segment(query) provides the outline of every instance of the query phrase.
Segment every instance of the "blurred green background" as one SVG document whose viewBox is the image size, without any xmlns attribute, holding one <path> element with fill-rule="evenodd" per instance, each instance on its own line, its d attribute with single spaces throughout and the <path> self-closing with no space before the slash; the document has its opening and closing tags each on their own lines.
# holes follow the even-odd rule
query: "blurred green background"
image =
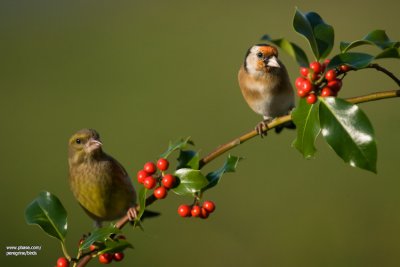
<svg viewBox="0 0 400 267">
<path fill-rule="evenodd" d="M 400 31 L 395 19 L 398 15 L 399 1 L 391 1 L 260 1 L 33 1 L 1 0 L 0 7 L 0 168 L 2 224 L 1 231 L 2 266 L 54 266 L 61 252 L 58 242 L 47 236 L 37 227 L 27 225 L 24 220 L 24 208 L 43 190 L 51 191 L 61 199 L 68 212 L 69 232 L 67 238 L 70 253 L 75 254 L 79 237 L 92 229 L 92 223 L 74 200 L 67 183 L 67 139 L 78 129 L 91 126 L 100 132 L 106 151 L 115 156 L 133 176 L 147 160 L 155 160 L 167 146 L 169 141 L 190 135 L 204 155 L 219 145 L 253 128 L 260 118 L 248 108 L 241 95 L 236 76 L 247 48 L 257 42 L 265 32 L 274 37 L 286 37 L 309 50 L 304 40 L 293 31 L 291 24 L 296 5 L 303 11 L 316 11 L 329 23 L 335 27 L 336 45 L 342 40 L 354 40 L 375 29 L 385 29 L 392 39 L 400 41 Z M 398 173 L 400 121 L 399 99 L 391 99 L 362 105 L 375 127 L 378 143 L 378 175 L 347 166 L 319 139 L 317 159 L 305 160 L 290 145 L 296 134 L 291 130 L 278 135 L 273 133 L 264 139 L 256 138 L 233 150 L 232 154 L 244 157 L 236 173 L 225 176 L 220 185 L 206 194 L 205 198 L 216 201 L 217 211 L 207 220 L 182 219 L 175 213 L 179 204 L 190 203 L 191 199 L 173 196 L 150 207 L 162 212 L 163 216 L 145 223 L 145 232 L 125 228 L 124 232 L 135 247 L 119 266 L 400 266 L 400 177 Z M 347 76 L 342 91 L 343 97 L 396 88 L 394 82 L 373 70 L 364 70 Z M 37 257 L 5 257 L 7 245 L 42 245 Z M 298 69 L 292 58 L 280 53 L 293 79 L 298 76 Z M 400 76 L 398 60 L 381 60 L 381 64 Z M 206 171 L 222 164 L 222 158 L 207 167 Z M 101 265 L 94 260 L 89 266 Z M 376 52 L 374 47 L 362 50 Z"/>
</svg>

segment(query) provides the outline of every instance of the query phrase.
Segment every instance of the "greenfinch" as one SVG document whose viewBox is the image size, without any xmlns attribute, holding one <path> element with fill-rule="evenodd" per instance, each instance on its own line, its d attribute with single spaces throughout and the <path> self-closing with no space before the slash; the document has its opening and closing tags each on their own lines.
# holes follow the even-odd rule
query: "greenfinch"
<svg viewBox="0 0 400 267">
<path fill-rule="evenodd" d="M 103 221 L 111 221 L 123 217 L 126 213 L 131 221 L 136 218 L 136 192 L 126 171 L 120 163 L 112 157 L 105 153 L 102 149 L 103 145 L 100 140 L 98 132 L 92 129 L 82 129 L 73 135 L 69 140 L 69 154 L 68 158 L 69 166 L 69 181 L 72 192 L 79 203 L 85 211 L 95 222 L 95 226 L 100 227 Z"/>
</svg>

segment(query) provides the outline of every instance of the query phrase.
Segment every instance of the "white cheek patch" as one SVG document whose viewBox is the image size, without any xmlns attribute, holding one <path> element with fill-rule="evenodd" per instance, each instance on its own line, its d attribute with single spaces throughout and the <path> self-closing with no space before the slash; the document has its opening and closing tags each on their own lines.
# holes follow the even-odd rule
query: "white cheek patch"
<svg viewBox="0 0 400 267">
<path fill-rule="evenodd" d="M 253 55 L 251 56 L 249 56 L 246 60 L 246 65 L 247 71 L 251 74 L 256 76 L 260 76 L 264 74 L 264 71 L 262 70 L 257 69 L 258 59 Z"/>
</svg>

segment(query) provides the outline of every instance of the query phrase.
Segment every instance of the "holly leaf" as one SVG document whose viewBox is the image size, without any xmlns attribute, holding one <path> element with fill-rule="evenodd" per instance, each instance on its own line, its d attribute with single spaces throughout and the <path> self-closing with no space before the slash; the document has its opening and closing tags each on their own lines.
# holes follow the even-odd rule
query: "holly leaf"
<svg viewBox="0 0 400 267">
<path fill-rule="evenodd" d="M 133 248 L 132 244 L 126 240 L 122 239 L 117 239 L 113 240 L 111 239 L 107 239 L 104 244 L 105 246 L 103 249 L 98 252 L 99 256 L 100 254 L 109 253 L 120 252 L 127 248 Z"/>
<path fill-rule="evenodd" d="M 208 180 L 206 178 L 201 172 L 200 170 L 196 170 L 188 168 L 182 168 L 175 171 L 174 176 L 178 177 L 179 178 L 179 182 L 178 186 L 172 189 L 173 192 L 178 195 L 192 195 L 198 192 L 208 184 Z"/>
<path fill-rule="evenodd" d="M 111 238 L 111 235 L 113 235 L 121 233 L 121 230 L 115 227 L 116 226 L 112 224 L 106 227 L 98 228 L 91 232 L 91 233 L 82 243 L 80 247 L 81 251 L 89 248 L 93 243 L 98 242 L 103 243 L 107 240 Z"/>
<path fill-rule="evenodd" d="M 318 13 L 313 12 L 303 13 L 298 9 L 296 7 L 296 10 L 293 21 L 293 26 L 296 31 L 297 32 L 305 37 L 308 41 L 317 60 L 323 59 L 327 57 L 331 51 L 333 47 L 334 41 L 334 30 L 332 26 L 324 22 Z"/>
<path fill-rule="evenodd" d="M 333 57 L 327 67 L 328 69 L 332 69 L 337 67 L 341 65 L 348 65 L 354 69 L 359 69 L 367 67 L 375 58 L 375 57 L 369 54 L 364 53 L 352 52 L 345 52 L 347 53 L 342 53 L 337 55 Z"/>
<path fill-rule="evenodd" d="M 376 173 L 377 151 L 373 127 L 365 113 L 356 105 L 339 98 L 331 97 L 320 98 L 319 117 L 321 129 L 321 133 L 329 145 L 336 153 L 340 157 L 347 163 L 354 167 L 356 167 Z"/>
<path fill-rule="evenodd" d="M 398 48 L 387 48 L 375 56 L 369 54 L 356 52 L 347 52 L 339 54 L 333 57 L 328 65 L 329 69 L 335 68 L 341 65 L 348 65 L 354 69 L 361 69 L 366 67 L 370 64 L 376 59 L 389 58 L 400 58 L 400 54 L 399 53 Z"/>
<path fill-rule="evenodd" d="M 54 195 L 49 192 L 45 191 L 40 193 L 38 197 L 28 205 L 25 211 L 25 219 L 28 224 L 36 224 L 49 235 L 58 239 L 62 242 L 64 242 L 67 231 L 67 213 L 65 209 L 59 199 Z"/>
<path fill-rule="evenodd" d="M 375 59 L 390 58 L 400 58 L 399 49 L 397 48 L 391 47 L 386 49 L 385 49 L 380 53 L 375 56 Z"/>
<path fill-rule="evenodd" d="M 189 138 L 191 137 L 188 137 L 184 139 L 181 139 L 173 143 L 171 141 L 170 143 L 167 150 L 159 156 L 161 157 L 159 158 L 166 158 L 172 153 L 177 150 L 181 150 L 185 148 L 188 144 L 193 145 L 194 145 L 194 142 Z"/>
<path fill-rule="evenodd" d="M 191 150 L 181 150 L 178 159 L 177 169 L 185 168 L 198 169 L 199 169 L 199 162 L 200 160 L 199 153 L 195 151 Z"/>
<path fill-rule="evenodd" d="M 383 30 L 375 30 L 366 35 L 362 39 L 351 42 L 341 42 L 340 45 L 340 49 L 342 53 L 346 52 L 349 50 L 362 45 L 373 45 L 378 47 L 382 49 L 383 50 L 390 48 L 397 48 L 400 46 L 400 42 L 390 40 L 385 31 Z"/>
<path fill-rule="evenodd" d="M 135 220 L 135 224 L 133 225 L 137 226 L 135 225 L 140 222 L 141 217 L 142 217 L 145 211 L 146 205 L 146 201 L 147 193 L 148 189 L 144 187 L 143 186 L 139 192 L 138 197 L 138 201 L 140 209 Z"/>
<path fill-rule="evenodd" d="M 294 58 L 299 65 L 304 67 L 308 67 L 309 65 L 309 61 L 306 54 L 299 46 L 294 43 L 291 42 L 284 38 L 276 39 L 272 39 L 268 36 L 270 35 L 265 35 L 260 39 L 270 42 L 274 44 L 291 56 L 293 58 Z"/>
<path fill-rule="evenodd" d="M 315 141 L 318 136 L 320 132 L 320 128 L 318 116 L 319 110 L 319 101 L 312 105 L 308 104 L 304 98 L 299 100 L 299 105 L 293 110 L 292 115 L 292 120 L 296 126 L 297 132 L 297 136 L 292 145 L 294 147 L 306 158 L 311 158 L 316 154 L 316 149 L 314 145 Z"/>
<path fill-rule="evenodd" d="M 234 156 L 228 155 L 227 159 L 222 167 L 213 172 L 208 173 L 206 176 L 208 183 L 202 190 L 203 192 L 217 185 L 219 182 L 224 173 L 231 172 L 235 172 L 237 167 L 238 162 L 242 159 L 241 158 Z"/>
</svg>

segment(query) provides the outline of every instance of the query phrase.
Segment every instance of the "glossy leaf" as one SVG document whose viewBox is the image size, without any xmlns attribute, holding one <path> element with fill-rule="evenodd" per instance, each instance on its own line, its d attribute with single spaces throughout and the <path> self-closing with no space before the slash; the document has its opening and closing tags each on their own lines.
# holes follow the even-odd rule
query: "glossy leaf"
<svg viewBox="0 0 400 267">
<path fill-rule="evenodd" d="M 317 13 L 313 12 L 309 12 L 304 14 L 297 8 L 295 14 L 293 21 L 293 26 L 296 31 L 307 39 L 317 60 L 323 59 L 327 57 L 331 51 L 333 47 L 334 41 L 334 30 L 332 26 L 325 23 L 321 17 Z"/>
<path fill-rule="evenodd" d="M 177 150 L 181 150 L 185 148 L 188 144 L 193 145 L 194 145 L 193 141 L 189 139 L 191 138 L 190 137 L 186 137 L 188 138 L 177 140 L 179 141 L 173 142 L 175 143 L 170 142 L 168 149 L 163 153 L 160 156 L 160 158 L 166 158 L 172 153 Z"/>
<path fill-rule="evenodd" d="M 261 40 L 265 40 L 274 44 L 291 56 L 293 58 L 294 58 L 299 65 L 304 67 L 308 67 L 309 65 L 309 61 L 306 54 L 305 53 L 299 46 L 294 43 L 291 42 L 284 38 L 276 39 L 271 39 L 268 35 L 264 35 Z"/>
<path fill-rule="evenodd" d="M 388 48 L 397 48 L 400 46 L 400 42 L 392 41 L 389 38 L 384 30 L 374 30 L 361 39 L 351 42 L 341 42 L 340 45 L 340 49 L 342 53 L 346 52 L 351 49 L 362 45 L 373 45 L 378 47 L 384 50 Z"/>
<path fill-rule="evenodd" d="M 400 49 L 396 48 L 391 47 L 393 48 L 388 48 L 382 51 L 382 52 L 375 56 L 375 59 L 390 58 L 400 58 L 399 50 Z"/>
<path fill-rule="evenodd" d="M 36 224 L 40 226 L 45 232 L 51 236 L 56 238 L 63 242 L 64 242 L 67 231 L 67 213 L 65 209 L 59 199 L 54 195 L 49 192 L 44 191 L 40 193 L 38 197 L 32 202 L 28 206 L 25 211 L 25 219 L 28 224 Z"/>
<path fill-rule="evenodd" d="M 138 201 L 140 209 L 135 220 L 135 226 L 137 222 L 139 222 L 145 211 L 146 205 L 146 201 L 147 193 L 148 189 L 144 187 L 143 186 L 139 192 L 138 197 Z"/>
<path fill-rule="evenodd" d="M 84 250 L 89 248 L 92 243 L 98 242 L 103 243 L 107 240 L 111 238 L 111 235 L 121 233 L 121 230 L 117 228 L 113 225 L 108 225 L 110 226 L 95 229 L 83 242 L 80 247 L 80 249 Z"/>
<path fill-rule="evenodd" d="M 330 146 L 344 161 L 352 166 L 367 170 L 376 173 L 377 150 L 376 145 L 373 127 L 365 113 L 356 105 L 339 98 L 331 97 L 320 98 L 319 117 L 322 135 Z"/>
<path fill-rule="evenodd" d="M 227 159 L 222 167 L 213 172 L 208 173 L 206 176 L 208 183 L 201 191 L 205 191 L 217 185 L 219 182 L 224 173 L 231 172 L 235 172 L 238 163 L 241 159 L 241 158 L 234 156 L 228 155 Z"/>
<path fill-rule="evenodd" d="M 355 69 L 359 69 L 364 68 L 370 64 L 374 59 L 374 56 L 370 55 L 371 54 L 352 52 L 345 52 L 347 53 L 342 53 L 337 55 L 333 57 L 328 65 L 327 69 L 332 69 L 344 64 L 348 65 Z"/>
<path fill-rule="evenodd" d="M 398 48 L 387 48 L 377 55 L 373 56 L 369 54 L 364 53 L 350 52 L 339 54 L 333 57 L 328 65 L 329 69 L 337 67 L 344 64 L 348 65 L 355 69 L 361 69 L 366 67 L 370 64 L 376 59 L 389 58 L 400 58 L 400 54 L 399 53 Z"/>
<path fill-rule="evenodd" d="M 296 126 L 297 132 L 297 136 L 292 145 L 294 147 L 306 158 L 311 158 L 316 154 L 316 149 L 314 145 L 315 141 L 318 136 L 320 132 L 320 128 L 318 116 L 319 110 L 319 101 L 312 105 L 308 104 L 304 98 L 299 100 L 299 105 L 293 110 L 292 115 L 292 120 Z"/>
<path fill-rule="evenodd" d="M 195 151 L 191 150 L 181 150 L 178 159 L 177 169 L 186 168 L 199 169 L 199 162 L 200 160 L 199 153 Z"/>
<path fill-rule="evenodd" d="M 105 246 L 103 249 L 98 252 L 98 254 L 120 252 L 127 248 L 133 248 L 132 244 L 126 240 L 122 239 L 110 240 L 112 239 L 107 239 L 104 244 Z"/>
<path fill-rule="evenodd" d="M 192 195 L 197 192 L 198 192 L 208 184 L 208 180 L 206 178 L 201 172 L 200 170 L 196 170 L 188 168 L 183 168 L 175 171 L 174 175 L 179 178 L 179 182 L 178 186 L 172 189 L 173 192 L 179 195 Z"/>
</svg>

